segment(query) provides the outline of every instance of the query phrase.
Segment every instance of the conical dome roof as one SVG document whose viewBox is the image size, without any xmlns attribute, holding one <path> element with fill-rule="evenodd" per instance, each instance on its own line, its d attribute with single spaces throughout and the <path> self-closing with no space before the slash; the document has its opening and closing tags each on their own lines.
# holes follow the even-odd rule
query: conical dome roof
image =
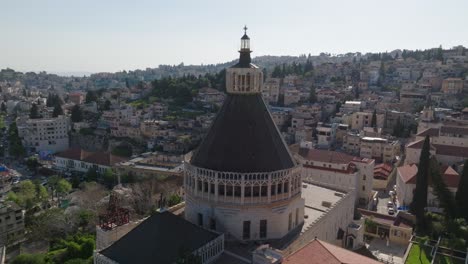
<svg viewBox="0 0 468 264">
<path fill-rule="evenodd" d="M 261 96 L 260 93 L 247 95 L 229 94 L 214 121 L 208 133 L 192 157 L 191 164 L 198 167 L 220 171 L 239 172 L 267 172 L 286 169 L 294 167 L 295 163 L 274 122 Z"/>
</svg>

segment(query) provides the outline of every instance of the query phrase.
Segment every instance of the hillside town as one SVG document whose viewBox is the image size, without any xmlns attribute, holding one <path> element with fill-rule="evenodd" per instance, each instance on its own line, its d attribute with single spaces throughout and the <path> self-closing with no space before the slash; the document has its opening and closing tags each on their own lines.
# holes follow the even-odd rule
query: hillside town
<svg viewBox="0 0 468 264">
<path fill-rule="evenodd" d="M 306 56 L 281 58 L 261 57 L 250 59 L 249 37 L 244 33 L 239 61 L 209 66 L 164 66 L 143 71 L 94 74 L 88 77 L 63 77 L 45 73 L 23 73 L 8 69 L 0 70 L 0 128 L 3 134 L 0 149 L 0 244 L 3 248 L 2 256 L 13 263 L 16 259 L 39 258 L 58 263 L 79 259 L 86 263 L 303 263 L 321 250 L 345 264 L 344 258 L 354 259 L 354 263 L 407 263 L 414 253 L 440 263 L 467 263 L 468 214 L 468 49 L 462 46 L 421 50 L 398 50 L 382 53 Z M 159 260 L 148 260 L 154 250 L 168 252 Z M 187 234 L 197 238 L 180 245 Z M 149 246 L 139 247 L 137 241 L 144 241 Z M 180 257 L 190 262 L 177 262 Z M 188 252 L 179 253 L 180 246 Z"/>
</svg>

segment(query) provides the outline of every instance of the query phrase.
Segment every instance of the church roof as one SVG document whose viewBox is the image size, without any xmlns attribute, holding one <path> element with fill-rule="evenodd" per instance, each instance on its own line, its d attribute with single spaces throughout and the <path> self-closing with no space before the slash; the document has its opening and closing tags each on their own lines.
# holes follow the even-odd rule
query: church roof
<svg viewBox="0 0 468 264">
<path fill-rule="evenodd" d="M 180 255 L 181 248 L 191 252 L 195 251 L 218 237 L 219 235 L 195 225 L 169 212 L 162 213 L 155 213 L 113 244 L 100 252 L 103 255 L 119 263 L 138 263 L 142 264 L 149 263 L 155 263 L 166 264 L 174 263 Z"/>
<path fill-rule="evenodd" d="M 229 94 L 214 121 L 208 133 L 192 157 L 191 164 L 198 167 L 220 171 L 241 172 L 267 172 L 286 169 L 294 167 L 295 163 L 274 122 L 260 94 L 242 95 Z"/>
</svg>

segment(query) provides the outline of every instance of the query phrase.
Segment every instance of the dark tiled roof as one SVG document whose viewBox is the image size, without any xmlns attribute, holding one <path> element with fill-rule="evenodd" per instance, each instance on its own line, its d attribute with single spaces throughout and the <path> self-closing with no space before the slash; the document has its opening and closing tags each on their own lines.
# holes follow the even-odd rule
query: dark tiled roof
<svg viewBox="0 0 468 264">
<path fill-rule="evenodd" d="M 107 248 L 99 252 L 109 258 L 121 264 L 132 263 L 146 264 L 147 263 L 170 264 L 175 262 L 179 255 L 180 250 L 184 249 L 192 252 L 218 237 L 220 235 L 204 229 L 168 212 L 154 214 L 136 227 L 126 235 Z"/>
<path fill-rule="evenodd" d="M 208 133 L 192 157 L 191 162 L 194 166 L 220 171 L 243 172 L 266 172 L 287 169 L 296 165 L 276 126 L 273 121 L 269 112 L 260 94 L 248 95 L 237 95 L 229 94 L 213 123 Z"/>
</svg>

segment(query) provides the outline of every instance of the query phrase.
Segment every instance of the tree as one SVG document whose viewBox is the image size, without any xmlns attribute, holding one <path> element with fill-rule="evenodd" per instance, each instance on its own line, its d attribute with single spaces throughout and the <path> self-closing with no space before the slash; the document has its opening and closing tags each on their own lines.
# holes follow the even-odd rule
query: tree
<svg viewBox="0 0 468 264">
<path fill-rule="evenodd" d="M 456 209 L 454 197 L 447 187 L 445 183 L 442 178 L 441 171 L 437 161 L 435 157 L 432 157 L 430 161 L 429 173 L 432 181 L 432 186 L 435 194 L 438 199 L 439 203 L 439 207 L 443 208 L 446 221 L 449 222 L 450 220 L 455 218 L 456 214 Z"/>
<path fill-rule="evenodd" d="M 67 194 L 71 191 L 72 187 L 70 183 L 66 180 L 64 179 L 60 179 L 57 184 L 57 190 L 56 188 L 57 193 L 59 196 L 60 197 Z"/>
<path fill-rule="evenodd" d="M 64 115 L 63 110 L 60 104 L 56 103 L 54 107 L 52 116 L 54 117 L 58 117 L 59 115 L 63 115 L 63 113 Z"/>
<path fill-rule="evenodd" d="M 410 210 L 416 217 L 416 232 L 424 232 L 426 229 L 425 213 L 425 209 L 427 206 L 428 184 L 429 173 L 430 159 L 430 140 L 429 136 L 426 136 L 423 145 L 420 156 L 418 167 L 418 171 L 416 175 L 416 187 L 413 194 L 413 200 L 410 206 Z"/>
<path fill-rule="evenodd" d="M 311 103 L 315 103 L 317 100 L 315 87 L 311 87 L 310 89 L 309 98 L 309 102 Z"/>
<path fill-rule="evenodd" d="M 87 92 L 85 102 L 86 103 L 96 102 L 98 99 L 98 97 L 95 91 L 90 90 L 90 91 Z"/>
<path fill-rule="evenodd" d="M 44 259 L 44 255 L 42 254 L 21 254 L 16 257 L 15 257 L 11 263 L 14 264 L 45 264 L 46 262 Z"/>
<path fill-rule="evenodd" d="M 7 112 L 7 108 L 5 102 L 2 102 L 1 105 L 0 111 L 3 112 Z"/>
<path fill-rule="evenodd" d="M 468 159 L 465 161 L 463 170 L 456 194 L 455 198 L 457 209 L 458 213 L 459 211 L 459 216 L 465 218 L 468 222 L 468 168 Z"/>
<path fill-rule="evenodd" d="M 179 251 L 178 256 L 175 263 L 178 264 L 201 264 L 202 262 L 201 257 L 197 255 L 194 254 L 187 249 L 185 248 L 180 248 Z"/>
<path fill-rule="evenodd" d="M 36 103 L 33 103 L 30 109 L 30 113 L 29 115 L 31 119 L 37 119 L 41 117 L 39 114 L 38 107 Z"/>
<path fill-rule="evenodd" d="M 372 128 L 377 129 L 377 116 L 375 108 L 374 110 L 371 121 L 371 127 L 374 127 Z"/>
<path fill-rule="evenodd" d="M 83 119 L 82 113 L 81 109 L 79 105 L 76 105 L 72 108 L 71 113 L 71 121 L 74 122 L 81 122 Z"/>
<path fill-rule="evenodd" d="M 111 106 L 111 102 L 108 100 L 106 100 L 103 106 L 103 110 L 110 110 Z"/>
</svg>

